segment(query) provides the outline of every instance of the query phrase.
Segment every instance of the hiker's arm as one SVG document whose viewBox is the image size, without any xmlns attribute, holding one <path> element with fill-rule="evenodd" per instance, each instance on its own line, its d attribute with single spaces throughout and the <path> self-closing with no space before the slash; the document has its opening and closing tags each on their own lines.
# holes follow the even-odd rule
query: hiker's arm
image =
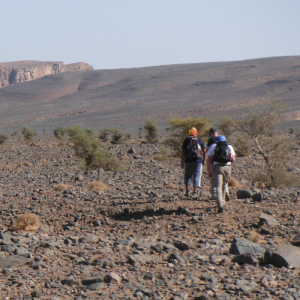
<svg viewBox="0 0 300 300">
<path fill-rule="evenodd" d="M 181 166 L 182 170 L 184 167 L 184 161 L 185 155 L 184 157 L 184 152 L 185 151 L 181 150 Z"/>
<path fill-rule="evenodd" d="M 201 151 L 203 152 L 203 156 L 202 161 L 203 167 L 205 163 L 205 159 L 206 155 L 205 150 Z"/>
<path fill-rule="evenodd" d="M 208 156 L 207 163 L 207 168 L 208 174 L 210 178 L 213 178 L 212 165 L 212 156 Z"/>
</svg>

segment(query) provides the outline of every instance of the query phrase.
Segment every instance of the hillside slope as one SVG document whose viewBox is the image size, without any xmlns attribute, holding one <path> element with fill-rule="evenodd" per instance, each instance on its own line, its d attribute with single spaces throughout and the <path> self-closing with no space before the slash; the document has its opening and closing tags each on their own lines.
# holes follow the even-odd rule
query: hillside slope
<svg viewBox="0 0 300 300">
<path fill-rule="evenodd" d="M 300 109 L 300 56 L 255 59 L 243 61 L 190 64 L 114 70 L 93 70 L 77 72 L 69 72 L 50 75 L 28 82 L 8 86 L 0 89 L 0 126 L 7 131 L 18 129 L 24 124 L 38 129 L 77 124 L 97 129 L 105 127 L 119 127 L 125 130 L 133 132 L 144 123 L 147 118 L 156 119 L 163 129 L 167 119 L 174 115 L 187 116 L 195 115 L 215 118 L 220 115 L 234 115 L 254 106 L 261 105 L 268 99 L 281 99 L 287 106 L 288 119 L 297 127 L 300 119 L 299 115 Z"/>
</svg>

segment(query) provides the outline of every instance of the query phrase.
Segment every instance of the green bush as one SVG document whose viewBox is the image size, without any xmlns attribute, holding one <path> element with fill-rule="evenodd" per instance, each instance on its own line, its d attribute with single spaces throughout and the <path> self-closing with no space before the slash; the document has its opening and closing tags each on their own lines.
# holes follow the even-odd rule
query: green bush
<svg viewBox="0 0 300 300">
<path fill-rule="evenodd" d="M 102 168 L 107 171 L 116 171 L 122 168 L 121 163 L 114 158 L 108 151 L 103 148 L 100 139 L 97 138 L 93 130 L 89 129 L 84 129 L 80 126 L 71 126 L 67 132 L 70 140 L 73 144 L 73 147 L 76 155 L 84 159 L 86 168 L 89 169 L 93 169 Z"/>
<path fill-rule="evenodd" d="M 107 128 L 105 128 L 101 130 L 100 133 L 100 139 L 104 142 L 108 142 L 110 138 L 111 130 Z"/>
<path fill-rule="evenodd" d="M 8 136 L 0 132 L 0 144 L 3 144 L 8 138 Z"/>
<path fill-rule="evenodd" d="M 22 131 L 21 132 L 23 135 L 25 139 L 25 140 L 30 141 L 34 140 L 33 139 L 37 134 L 38 133 L 34 130 L 26 126 L 24 126 Z"/>
<path fill-rule="evenodd" d="M 218 118 L 218 120 L 216 124 L 217 129 L 218 127 L 219 134 L 222 134 L 226 136 L 226 138 L 228 138 L 235 132 L 236 128 L 235 129 L 235 124 L 234 120 L 230 117 L 225 116 L 223 117 Z"/>
<path fill-rule="evenodd" d="M 112 138 L 111 143 L 114 144 L 121 144 L 125 143 L 125 141 L 130 139 L 131 138 L 131 134 L 127 133 L 125 133 L 121 131 L 118 129 L 113 129 L 112 132 Z"/>
<path fill-rule="evenodd" d="M 54 129 L 53 133 L 56 138 L 60 139 L 67 133 L 68 129 L 68 128 L 59 127 L 59 128 Z"/>
<path fill-rule="evenodd" d="M 283 104 L 279 101 L 270 101 L 267 105 L 259 107 L 237 117 L 234 121 L 234 125 L 239 135 L 243 135 L 251 145 L 262 156 L 264 163 L 264 167 L 259 169 L 254 176 L 256 181 L 258 177 L 265 182 L 267 186 L 274 186 L 276 187 L 290 185 L 292 182 L 297 185 L 297 180 L 291 180 L 291 177 L 295 177 L 295 175 L 292 176 L 288 171 L 288 165 L 296 164 L 300 162 L 295 161 L 297 154 L 297 147 L 295 139 L 289 135 L 283 133 L 279 131 L 279 126 L 283 119 Z"/>
<path fill-rule="evenodd" d="M 149 143 L 157 143 L 159 140 L 158 135 L 158 131 L 156 122 L 153 120 L 147 120 L 145 126 L 144 124 L 144 128 L 147 132 L 147 133 L 145 137 Z"/>
<path fill-rule="evenodd" d="M 181 146 L 184 140 L 188 135 L 189 131 L 192 127 L 196 128 L 198 132 L 198 136 L 205 140 L 207 136 L 208 131 L 211 126 L 211 119 L 196 117 L 182 118 L 176 117 L 178 118 L 174 118 L 167 120 L 170 126 L 167 130 L 171 131 L 170 137 L 167 139 L 166 143 L 170 145 L 178 156 L 181 152 Z"/>
</svg>

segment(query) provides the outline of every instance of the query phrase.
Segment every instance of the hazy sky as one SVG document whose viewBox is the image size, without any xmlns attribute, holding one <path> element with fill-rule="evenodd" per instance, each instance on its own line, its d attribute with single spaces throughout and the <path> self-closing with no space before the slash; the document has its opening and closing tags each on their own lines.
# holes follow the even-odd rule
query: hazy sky
<svg viewBox="0 0 300 300">
<path fill-rule="evenodd" d="M 70 63 L 83 61 L 93 65 L 95 69 L 112 69 L 174 64 L 239 60 L 275 56 L 300 55 L 300 0 L 83 0 L 0 0 L 1 28 L 0 62 L 24 60 L 59 61 Z"/>
</svg>

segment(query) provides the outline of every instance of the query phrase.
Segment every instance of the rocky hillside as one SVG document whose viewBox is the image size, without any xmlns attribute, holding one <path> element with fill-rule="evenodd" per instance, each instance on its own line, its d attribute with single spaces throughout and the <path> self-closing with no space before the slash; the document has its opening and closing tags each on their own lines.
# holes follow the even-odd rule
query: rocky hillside
<svg viewBox="0 0 300 300">
<path fill-rule="evenodd" d="M 155 119 L 161 131 L 167 127 L 167 120 L 174 116 L 195 116 L 206 117 L 214 119 L 220 116 L 235 116 L 257 106 L 264 105 L 267 100 L 273 101 L 280 98 L 286 105 L 286 127 L 293 127 L 300 130 L 300 56 L 255 59 L 243 61 L 190 64 L 128 69 L 108 70 L 91 70 L 87 71 L 58 73 L 27 82 L 7 86 L 0 89 L 0 126 L 2 131 L 10 132 L 21 129 L 25 125 L 32 127 L 41 131 L 46 128 L 53 129 L 58 126 L 65 127 L 78 124 L 98 130 L 102 128 L 118 128 L 135 134 L 148 118 Z M 50 71 L 54 72 L 52 66 L 48 66 Z"/>
<path fill-rule="evenodd" d="M 249 157 L 237 158 L 232 174 L 236 181 L 230 188 L 230 199 L 223 214 L 217 214 L 216 202 L 209 200 L 209 181 L 205 170 L 203 175 L 201 192 L 198 198 L 187 198 L 183 196 L 182 172 L 179 166 L 179 159 L 159 145 L 144 144 L 139 141 L 131 141 L 126 145 L 104 145 L 116 158 L 124 163 L 124 171 L 114 172 L 99 170 L 86 172 L 81 171 L 73 151 L 68 145 L 54 141 L 41 140 L 31 145 L 25 143 L 17 137 L 2 145 L 0 159 L 1 177 L 0 267 L 2 271 L 0 278 L 0 294 L 2 299 L 51 299 L 55 300 L 76 299 L 142 299 L 147 300 L 178 299 L 296 299 L 300 298 L 299 210 L 300 188 L 254 188 L 250 181 L 251 170 L 262 167 L 262 159 L 255 153 Z M 11 231 L 11 223 L 16 224 L 16 219 L 26 213 L 32 213 L 41 218 L 42 222 L 40 229 Z"/>
<path fill-rule="evenodd" d="M 37 79 L 43 77 L 47 75 L 51 75 L 64 72 L 76 71 L 89 70 L 93 70 L 92 66 L 82 62 L 70 64 L 65 65 L 63 62 L 51 62 L 29 61 L 20 61 L 17 62 L 0 63 L 0 88 L 16 83 L 20 83 L 29 81 Z"/>
</svg>

